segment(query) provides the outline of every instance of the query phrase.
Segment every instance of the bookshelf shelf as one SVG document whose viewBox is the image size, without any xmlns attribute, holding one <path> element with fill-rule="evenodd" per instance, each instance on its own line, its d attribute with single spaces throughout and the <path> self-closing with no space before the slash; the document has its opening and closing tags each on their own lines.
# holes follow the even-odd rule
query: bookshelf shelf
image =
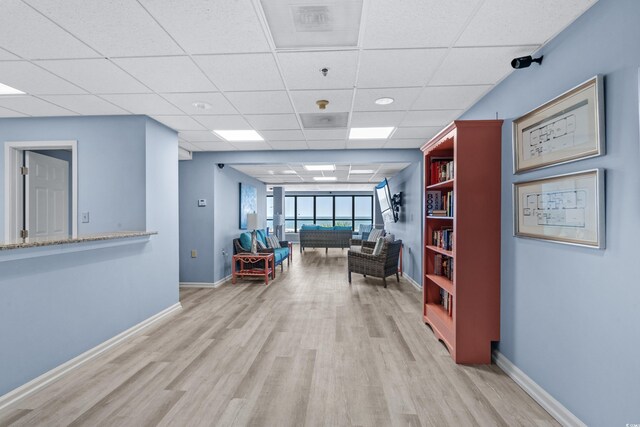
<svg viewBox="0 0 640 427">
<path fill-rule="evenodd" d="M 430 210 L 446 212 L 447 216 L 426 215 L 424 229 L 423 320 L 430 326 L 437 338 L 444 342 L 456 364 L 491 364 L 491 342 L 500 340 L 500 262 L 501 120 L 481 121 L 455 121 L 422 147 L 425 169 L 425 199 Z M 439 245 L 456 250 L 442 249 Z"/>
<path fill-rule="evenodd" d="M 440 182 L 436 184 L 426 186 L 429 191 L 430 190 L 444 189 L 453 188 L 455 180 L 456 179 L 452 179 L 446 181 Z"/>
<path fill-rule="evenodd" d="M 450 294 L 455 296 L 454 286 L 452 281 L 443 276 L 436 275 L 432 274 L 426 274 L 426 278 L 437 285 L 439 287 L 445 290 Z"/>
<path fill-rule="evenodd" d="M 453 258 L 455 256 L 454 255 L 453 251 L 451 251 L 441 248 L 437 246 L 429 245 L 427 245 L 426 248 L 431 251 L 436 252 L 449 257 Z"/>
</svg>

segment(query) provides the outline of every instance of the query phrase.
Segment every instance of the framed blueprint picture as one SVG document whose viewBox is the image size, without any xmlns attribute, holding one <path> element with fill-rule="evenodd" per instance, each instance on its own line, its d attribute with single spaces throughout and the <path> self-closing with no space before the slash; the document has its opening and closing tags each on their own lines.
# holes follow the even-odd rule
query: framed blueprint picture
<svg viewBox="0 0 640 427">
<path fill-rule="evenodd" d="M 513 191 L 515 215 L 514 234 L 519 237 L 536 238 L 555 242 L 603 249 L 605 245 L 604 178 L 604 169 L 595 169 L 523 182 L 514 183 Z"/>
<path fill-rule="evenodd" d="M 513 121 L 514 163 L 514 173 L 518 173 L 601 155 L 605 153 L 604 132 L 604 104 L 602 76 L 598 75 L 528 113 Z"/>
</svg>

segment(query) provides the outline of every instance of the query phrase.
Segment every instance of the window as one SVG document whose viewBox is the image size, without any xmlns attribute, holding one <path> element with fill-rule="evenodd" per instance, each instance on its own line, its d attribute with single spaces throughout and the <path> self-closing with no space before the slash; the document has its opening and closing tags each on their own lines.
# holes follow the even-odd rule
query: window
<svg viewBox="0 0 640 427">
<path fill-rule="evenodd" d="M 373 224 L 373 196 L 326 196 L 285 196 L 285 232 L 291 233 L 298 232 L 304 224 L 314 224 L 327 227 L 336 226 L 346 226 L 356 230 L 360 224 Z M 267 214 L 268 224 L 272 224 L 273 201 L 272 196 L 267 196 Z"/>
</svg>

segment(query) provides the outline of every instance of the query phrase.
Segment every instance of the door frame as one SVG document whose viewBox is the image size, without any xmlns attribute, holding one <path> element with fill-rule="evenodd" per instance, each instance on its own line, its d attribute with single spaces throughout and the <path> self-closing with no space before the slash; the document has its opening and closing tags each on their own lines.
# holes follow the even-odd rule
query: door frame
<svg viewBox="0 0 640 427">
<path fill-rule="evenodd" d="M 53 150 L 58 149 L 71 150 L 72 156 L 71 174 L 72 190 L 70 196 L 72 200 L 72 205 L 70 213 L 72 227 L 71 238 L 78 238 L 77 188 L 77 140 L 61 140 L 59 141 L 6 141 L 4 145 L 4 181 L 5 185 L 4 192 L 4 239 L 7 244 L 18 240 L 22 226 L 21 222 L 23 211 L 22 203 L 23 191 L 23 180 L 19 178 L 19 171 L 22 166 L 22 152 L 30 150 Z"/>
</svg>

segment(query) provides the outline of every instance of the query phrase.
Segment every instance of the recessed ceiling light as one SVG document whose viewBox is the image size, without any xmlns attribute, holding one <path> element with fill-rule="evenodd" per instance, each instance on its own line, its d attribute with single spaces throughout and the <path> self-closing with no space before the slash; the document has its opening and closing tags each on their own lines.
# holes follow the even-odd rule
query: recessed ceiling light
<svg viewBox="0 0 640 427">
<path fill-rule="evenodd" d="M 238 141 L 263 141 L 264 139 L 254 130 L 213 130 L 213 133 L 227 141 L 233 142 Z"/>
<path fill-rule="evenodd" d="M 367 128 L 350 128 L 349 139 L 384 139 L 388 138 L 395 128 L 393 127 L 371 127 Z"/>
<path fill-rule="evenodd" d="M 191 104 L 193 105 L 192 106 L 198 109 L 208 110 L 212 108 L 213 107 L 209 104 L 205 102 L 195 102 Z"/>
<path fill-rule="evenodd" d="M 327 177 L 321 176 L 323 177 L 313 177 L 313 180 L 318 181 L 336 181 L 337 179 L 337 177 Z"/>
<path fill-rule="evenodd" d="M 0 83 L 0 95 L 19 95 L 24 94 L 26 93 L 19 90 L 4 84 Z"/>
<path fill-rule="evenodd" d="M 283 169 L 282 174 L 296 174 L 297 172 L 293 170 L 284 170 Z"/>
<path fill-rule="evenodd" d="M 350 174 L 372 174 L 375 172 L 372 170 L 352 170 L 351 169 Z"/>
<path fill-rule="evenodd" d="M 331 164 L 332 165 L 304 165 L 304 168 L 308 171 L 334 171 L 335 169 L 335 165 Z"/>
<path fill-rule="evenodd" d="M 382 97 L 375 100 L 375 104 L 380 105 L 388 105 L 394 102 L 394 99 L 389 97 Z"/>
</svg>

